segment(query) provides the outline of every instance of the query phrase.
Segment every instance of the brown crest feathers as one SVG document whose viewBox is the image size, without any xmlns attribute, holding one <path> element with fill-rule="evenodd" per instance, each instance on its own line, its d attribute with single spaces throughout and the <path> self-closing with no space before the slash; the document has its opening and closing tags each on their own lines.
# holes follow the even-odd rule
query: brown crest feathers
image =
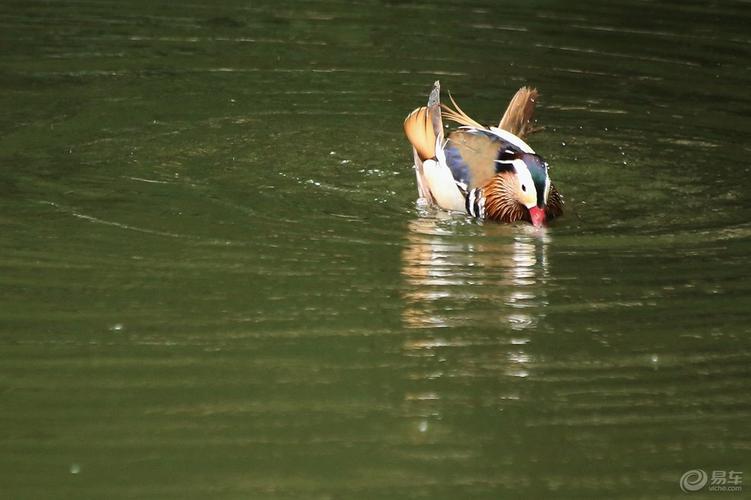
<svg viewBox="0 0 751 500">
<path fill-rule="evenodd" d="M 499 128 L 512 133 L 523 139 L 529 134 L 535 132 L 536 128 L 532 124 L 532 119 L 538 94 L 536 89 L 528 87 L 522 87 L 516 93 L 510 102 L 499 124 Z"/>
<path fill-rule="evenodd" d="M 421 160 L 431 159 L 435 157 L 436 136 L 428 107 L 421 107 L 416 109 L 405 118 L 404 125 L 405 134 L 417 153 Z"/>
<path fill-rule="evenodd" d="M 484 127 L 476 121 L 469 117 L 458 105 L 449 92 L 449 97 L 455 109 L 453 109 L 447 105 L 443 104 L 441 106 L 443 109 L 443 115 L 444 117 L 461 125 L 484 129 Z"/>
</svg>

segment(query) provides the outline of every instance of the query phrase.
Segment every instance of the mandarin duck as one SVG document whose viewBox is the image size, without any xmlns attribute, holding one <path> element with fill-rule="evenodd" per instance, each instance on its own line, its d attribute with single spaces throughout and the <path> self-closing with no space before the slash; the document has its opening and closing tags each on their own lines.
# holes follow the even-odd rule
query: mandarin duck
<svg viewBox="0 0 751 500">
<path fill-rule="evenodd" d="M 527 221 L 538 227 L 563 213 L 563 199 L 550 180 L 547 164 L 523 139 L 534 130 L 531 121 L 538 92 L 534 89 L 521 87 L 511 100 L 498 126 L 484 127 L 464 113 L 452 97 L 453 108 L 440 104 L 440 83 L 436 81 L 426 106 L 415 109 L 404 121 L 405 133 L 413 147 L 413 151 L 419 196 L 431 204 L 450 211 L 461 211 L 475 217 L 503 222 Z M 444 139 L 442 116 L 461 125 Z"/>
</svg>

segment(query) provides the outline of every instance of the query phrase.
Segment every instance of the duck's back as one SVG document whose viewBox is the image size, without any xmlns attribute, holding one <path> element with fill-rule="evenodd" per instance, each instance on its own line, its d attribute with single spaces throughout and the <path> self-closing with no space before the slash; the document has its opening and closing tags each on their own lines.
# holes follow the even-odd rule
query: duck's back
<svg viewBox="0 0 751 500">
<path fill-rule="evenodd" d="M 516 154 L 527 152 L 532 152 L 531 148 L 517 138 L 514 142 L 496 131 L 491 129 L 480 129 L 468 127 L 464 127 L 451 133 L 448 138 L 445 148 L 446 162 L 457 182 L 463 185 L 465 189 L 471 189 L 483 186 L 495 176 L 498 172 L 507 168 Z"/>
</svg>

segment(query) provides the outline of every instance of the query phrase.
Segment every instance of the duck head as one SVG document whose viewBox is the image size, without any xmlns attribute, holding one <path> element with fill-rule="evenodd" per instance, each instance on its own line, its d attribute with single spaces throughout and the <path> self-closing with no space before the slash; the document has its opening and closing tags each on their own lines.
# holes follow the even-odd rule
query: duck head
<svg viewBox="0 0 751 500">
<path fill-rule="evenodd" d="M 517 184 L 515 192 L 515 198 L 517 202 L 525 207 L 529 216 L 528 220 L 536 227 L 542 226 L 546 221 L 546 211 L 551 185 L 548 169 L 548 165 L 538 154 L 519 152 L 514 154 L 511 162 L 516 176 Z"/>
</svg>

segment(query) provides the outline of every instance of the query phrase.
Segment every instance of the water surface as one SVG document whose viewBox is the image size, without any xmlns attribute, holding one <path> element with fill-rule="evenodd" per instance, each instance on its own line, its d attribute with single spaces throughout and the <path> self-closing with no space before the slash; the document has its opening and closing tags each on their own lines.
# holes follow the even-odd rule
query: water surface
<svg viewBox="0 0 751 500">
<path fill-rule="evenodd" d="M 4 2 L 0 7 L 0 394 L 0 488 L 6 498 L 671 498 L 683 496 L 677 481 L 689 469 L 751 472 L 750 322 L 751 184 L 749 169 L 751 15 L 746 2 L 614 2 L 456 3 L 310 1 L 173 5 L 165 2 Z M 424 102 L 435 78 L 478 120 L 495 123 L 516 88 L 531 83 L 542 92 L 537 119 L 547 128 L 529 141 L 553 165 L 552 176 L 567 200 L 567 215 L 542 232 L 429 211 L 417 204 L 410 150 L 400 128 L 404 115 Z M 740 496 L 703 491 L 694 497 Z"/>
</svg>

